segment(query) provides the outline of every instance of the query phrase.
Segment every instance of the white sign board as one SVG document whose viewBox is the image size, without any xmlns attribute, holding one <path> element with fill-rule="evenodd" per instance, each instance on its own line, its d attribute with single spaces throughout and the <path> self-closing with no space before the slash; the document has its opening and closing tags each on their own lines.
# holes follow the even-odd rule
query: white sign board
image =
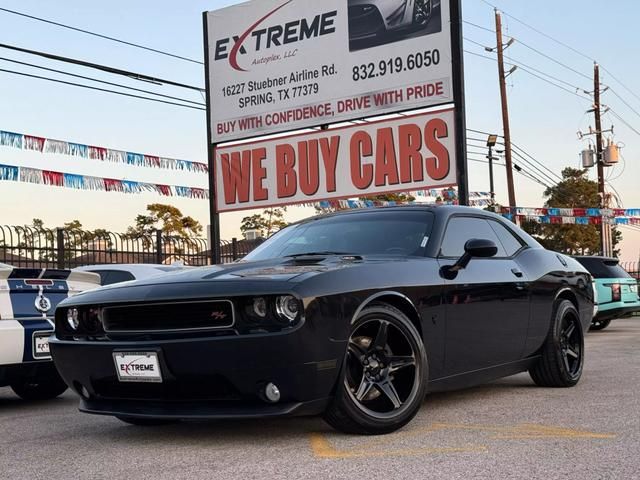
<svg viewBox="0 0 640 480">
<path fill-rule="evenodd" d="M 289 204 L 317 202 L 323 200 L 360 197 L 382 193 L 401 192 L 456 185 L 456 168 L 453 108 L 439 111 L 346 127 L 218 147 L 215 151 L 215 175 L 217 190 L 216 204 L 218 212 L 249 209 Z"/>
<path fill-rule="evenodd" d="M 214 143 L 309 127 L 452 102 L 452 74 L 449 0 L 255 0 L 206 13 L 211 129 Z"/>
</svg>

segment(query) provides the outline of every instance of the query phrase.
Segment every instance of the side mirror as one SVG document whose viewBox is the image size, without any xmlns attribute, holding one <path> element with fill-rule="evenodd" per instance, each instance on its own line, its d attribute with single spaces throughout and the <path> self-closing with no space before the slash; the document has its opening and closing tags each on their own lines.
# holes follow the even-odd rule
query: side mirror
<svg viewBox="0 0 640 480">
<path fill-rule="evenodd" d="M 454 265 L 446 265 L 441 268 L 441 274 L 445 279 L 450 280 L 455 279 L 459 271 L 467 267 L 472 258 L 489 258 L 495 256 L 497 253 L 498 249 L 496 245 L 493 241 L 485 239 L 470 239 L 465 244 L 465 252 Z"/>
</svg>

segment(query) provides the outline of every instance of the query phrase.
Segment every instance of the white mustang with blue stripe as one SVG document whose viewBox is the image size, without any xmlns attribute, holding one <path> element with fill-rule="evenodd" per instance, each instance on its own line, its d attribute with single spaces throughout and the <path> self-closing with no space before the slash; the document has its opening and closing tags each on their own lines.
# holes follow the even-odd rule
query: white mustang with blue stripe
<svg viewBox="0 0 640 480">
<path fill-rule="evenodd" d="M 68 297 L 100 285 L 100 277 L 96 274 L 81 272 L 72 272 L 68 270 L 16 268 L 0 263 L 0 387 L 9 386 L 22 398 L 31 400 L 53 398 L 64 392 L 67 388 L 53 365 L 49 351 L 48 338 L 53 332 L 53 313 L 58 303 Z"/>
</svg>

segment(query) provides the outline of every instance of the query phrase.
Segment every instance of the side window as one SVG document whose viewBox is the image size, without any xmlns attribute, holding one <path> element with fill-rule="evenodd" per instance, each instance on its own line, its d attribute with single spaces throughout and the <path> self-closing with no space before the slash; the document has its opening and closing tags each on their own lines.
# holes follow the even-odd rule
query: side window
<svg viewBox="0 0 640 480">
<path fill-rule="evenodd" d="M 523 241 L 518 238 L 512 231 L 498 221 L 488 220 L 489 223 L 495 232 L 506 252 L 506 256 L 513 256 L 517 252 L 525 245 Z"/>
<path fill-rule="evenodd" d="M 494 231 L 489 224 L 487 220 L 473 217 L 453 217 L 449 221 L 445 232 L 440 251 L 440 256 L 458 258 L 464 254 L 464 246 L 467 241 L 473 238 L 490 240 L 494 242 L 498 248 L 497 257 L 507 257 L 505 250 Z"/>
<path fill-rule="evenodd" d="M 101 270 L 93 272 L 99 274 L 101 278 L 101 284 L 102 286 L 114 284 L 126 281 L 135 280 L 135 277 L 130 273 L 126 271 L 112 270 Z"/>
</svg>

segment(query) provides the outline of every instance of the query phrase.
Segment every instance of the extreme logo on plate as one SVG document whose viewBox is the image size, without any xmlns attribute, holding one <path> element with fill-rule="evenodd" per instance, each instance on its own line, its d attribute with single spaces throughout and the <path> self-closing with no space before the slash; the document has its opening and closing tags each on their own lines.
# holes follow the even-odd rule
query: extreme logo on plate
<svg viewBox="0 0 640 480">
<path fill-rule="evenodd" d="M 134 353 L 114 352 L 113 356 L 118 377 L 121 382 L 150 382 L 161 383 L 162 379 L 157 354 L 153 352 Z"/>
</svg>

